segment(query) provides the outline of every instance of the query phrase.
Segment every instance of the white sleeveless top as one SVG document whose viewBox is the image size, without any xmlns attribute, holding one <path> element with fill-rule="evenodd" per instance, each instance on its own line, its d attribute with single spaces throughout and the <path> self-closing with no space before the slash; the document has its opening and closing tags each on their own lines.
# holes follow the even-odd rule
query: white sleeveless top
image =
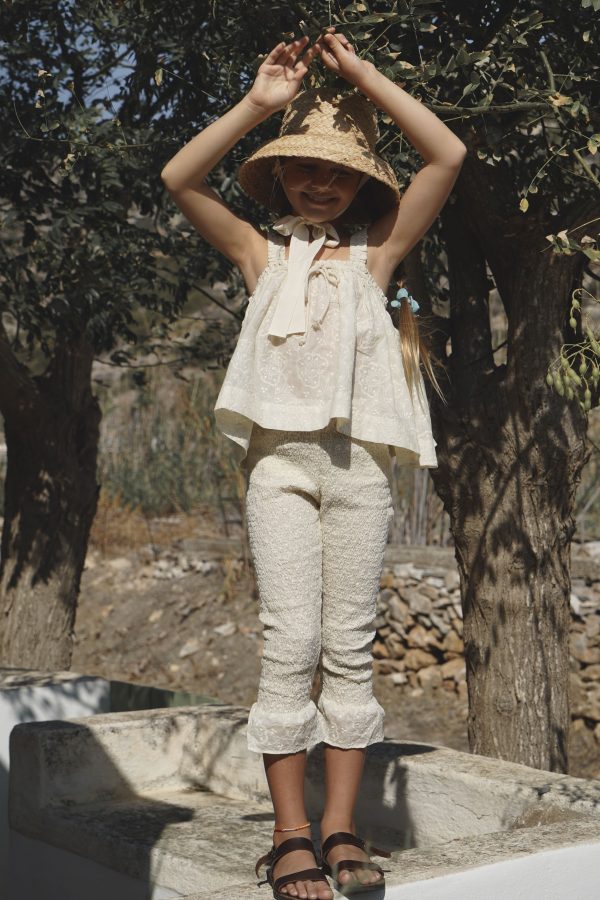
<svg viewBox="0 0 600 900">
<path fill-rule="evenodd" d="M 400 337 L 386 309 L 387 298 L 367 269 L 367 228 L 362 228 L 351 236 L 349 258 L 318 260 L 311 265 L 308 276 L 306 334 L 288 334 L 285 339 L 269 337 L 268 332 L 278 293 L 287 272 L 284 237 L 271 229 L 268 234 L 268 261 L 249 300 L 238 341 L 230 361 L 214 409 L 217 428 L 234 443 L 237 462 L 244 466 L 254 421 L 264 428 L 294 431 L 311 431 L 323 428 L 335 418 L 337 431 L 363 440 L 387 444 L 391 455 L 402 465 L 427 468 L 438 467 L 422 373 L 418 373 L 417 388 L 411 396 L 406 381 L 401 354 Z"/>
</svg>

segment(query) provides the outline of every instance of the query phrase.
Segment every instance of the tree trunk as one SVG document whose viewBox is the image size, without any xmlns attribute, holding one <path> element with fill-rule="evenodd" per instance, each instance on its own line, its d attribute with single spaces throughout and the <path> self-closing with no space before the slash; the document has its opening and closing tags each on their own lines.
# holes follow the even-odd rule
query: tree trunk
<svg viewBox="0 0 600 900">
<path fill-rule="evenodd" d="M 439 468 L 430 472 L 450 518 L 461 582 L 469 707 L 468 730 L 470 751 L 551 771 L 568 772 L 570 581 L 570 542 L 576 526 L 572 514 L 577 484 L 590 453 L 585 440 L 587 422 L 576 403 L 567 403 L 544 383 L 547 367 L 566 338 L 563 333 L 571 291 L 579 281 L 581 260 L 539 252 L 543 237 L 527 245 L 512 231 L 513 252 L 494 258 L 485 243 L 485 228 L 474 231 L 470 223 L 486 219 L 497 245 L 501 227 L 465 188 L 456 203 L 447 205 L 443 219 L 450 278 L 452 354 L 446 361 L 450 384 L 445 408 L 431 391 L 432 418 L 437 439 Z M 495 365 L 491 351 L 486 257 L 496 280 L 509 320 L 507 365 Z M 473 195 L 487 199 L 480 185 Z"/>
<path fill-rule="evenodd" d="M 59 349 L 44 375 L 25 383 L 17 402 L 3 403 L 7 449 L 7 468 L 5 488 L 5 512 L 0 569 L 0 607 L 2 611 L 0 638 L 0 657 L 2 665 L 45 670 L 69 669 L 71 661 L 73 628 L 80 582 L 90 530 L 97 504 L 96 466 L 100 416 L 99 407 L 91 392 L 90 379 L 93 356 L 91 347 L 81 338 Z"/>
<path fill-rule="evenodd" d="M 575 489 L 585 460 L 583 437 L 568 420 L 562 424 L 552 401 L 536 411 L 522 407 L 507 417 L 497 393 L 490 390 L 480 400 L 489 402 L 486 424 L 474 434 L 467 423 L 476 410 L 476 400 L 460 407 L 459 428 L 443 437 L 446 475 L 440 489 L 449 507 L 461 584 L 469 707 L 468 728 L 470 751 L 553 771 L 568 772 L 567 746 L 569 725 L 568 688 L 570 611 L 570 541 L 575 527 L 572 512 Z"/>
</svg>

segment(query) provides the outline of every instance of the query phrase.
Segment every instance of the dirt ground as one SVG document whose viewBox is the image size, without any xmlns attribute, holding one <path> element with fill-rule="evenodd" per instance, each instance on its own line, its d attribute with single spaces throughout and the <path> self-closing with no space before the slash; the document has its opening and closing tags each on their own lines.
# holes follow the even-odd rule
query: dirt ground
<svg viewBox="0 0 600 900">
<path fill-rule="evenodd" d="M 173 542 L 169 549 L 145 546 L 117 556 L 92 549 L 83 576 L 76 625 L 72 669 L 77 672 L 208 695 L 223 702 L 249 707 L 255 700 L 260 668 L 261 626 L 258 617 L 258 604 L 252 570 L 241 561 L 224 559 L 204 563 L 185 556 L 185 540 Z M 443 689 L 424 691 L 394 685 L 386 675 L 374 674 L 374 693 L 386 711 L 385 730 L 387 737 L 442 745 L 468 752 L 466 703 Z M 600 777 L 600 748 L 591 733 L 571 733 L 570 746 L 570 774 L 586 777 Z"/>
</svg>

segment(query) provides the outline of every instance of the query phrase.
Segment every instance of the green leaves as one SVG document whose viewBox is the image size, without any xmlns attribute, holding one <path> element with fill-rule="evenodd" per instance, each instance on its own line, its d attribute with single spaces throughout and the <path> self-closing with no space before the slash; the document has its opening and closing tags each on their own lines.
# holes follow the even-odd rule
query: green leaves
<svg viewBox="0 0 600 900">
<path fill-rule="evenodd" d="M 586 234 L 580 237 L 577 232 L 577 237 L 570 234 L 569 235 L 566 228 L 556 234 L 549 234 L 545 236 L 552 248 L 552 252 L 558 255 L 563 255 L 570 256 L 578 252 L 582 253 L 594 262 L 600 262 L 600 251 L 598 248 L 598 239 Z"/>
<path fill-rule="evenodd" d="M 575 151 L 589 168 L 596 162 L 600 136 L 588 119 L 594 105 L 589 74 L 595 64 L 594 40 L 589 39 L 596 7 L 592 3 L 570 6 L 551 0 L 542 11 L 523 7 L 491 31 L 474 5 L 455 12 L 454 7 L 427 0 L 389 4 L 368 0 L 335 4 L 320 0 L 308 6 L 281 0 L 233 0 L 195 18 L 184 0 L 152 4 L 68 2 L 59 6 L 49 0 L 38 3 L 4 5 L 2 25 L 14 38 L 2 48 L 3 140 L 6 147 L 0 178 L 0 194 L 9 199 L 1 215 L 0 267 L 9 274 L 0 288 L 0 301 L 13 325 L 49 346 L 66 329 L 90 329 L 97 347 L 109 348 L 124 340 L 140 340 L 142 329 L 133 326 L 149 311 L 175 317 L 187 295 L 178 286 L 219 280 L 228 285 L 227 303 L 234 309 L 241 287 L 230 264 L 180 219 L 159 180 L 160 167 L 199 130 L 235 104 L 251 85 L 254 60 L 288 34 L 316 34 L 333 21 L 363 56 L 435 110 L 462 138 L 468 138 L 482 164 L 503 170 L 508 186 L 506 201 L 509 212 L 529 222 L 535 209 L 561 209 L 596 190 Z M 276 134 L 280 117 L 275 115 L 241 140 L 215 172 L 224 199 L 242 216 L 259 221 L 265 216 L 237 188 L 238 163 L 258 144 Z M 380 147 L 405 184 L 421 161 L 393 122 L 382 120 Z M 547 252 L 598 258 L 594 233 L 561 236 L 559 224 Z M 172 259 L 173 273 L 163 278 L 165 257 Z M 317 84 L 331 78 L 315 66 Z M 540 60 L 543 47 L 549 67 Z"/>
<path fill-rule="evenodd" d="M 549 365 L 545 383 L 568 401 L 576 400 L 583 413 L 587 414 L 593 406 L 593 391 L 598 403 L 598 388 L 600 381 L 600 342 L 594 333 L 582 309 L 582 301 L 600 302 L 584 288 L 578 288 L 572 293 L 569 321 L 571 329 L 576 330 L 580 318 L 582 330 L 587 336 L 579 342 L 565 344 L 561 347 L 560 356 Z"/>
</svg>

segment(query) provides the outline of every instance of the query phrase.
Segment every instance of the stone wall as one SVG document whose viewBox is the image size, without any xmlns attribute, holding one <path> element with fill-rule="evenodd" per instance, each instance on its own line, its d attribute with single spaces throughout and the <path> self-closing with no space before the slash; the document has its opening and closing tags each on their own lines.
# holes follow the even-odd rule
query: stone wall
<svg viewBox="0 0 600 900">
<path fill-rule="evenodd" d="M 381 579 L 373 654 L 375 669 L 396 683 L 422 689 L 435 688 L 455 692 L 466 700 L 467 694 L 459 579 L 455 564 L 440 554 L 427 563 L 426 547 L 421 549 L 421 564 L 407 560 L 400 562 L 387 561 Z M 596 738 L 600 743 L 600 563 L 585 554 L 574 559 L 571 601 L 571 664 L 570 681 L 571 715 L 577 727 L 593 730 Z M 595 556 L 600 543 L 590 547 Z"/>
<path fill-rule="evenodd" d="M 411 563 L 400 563 L 383 570 L 378 601 L 377 632 L 373 647 L 376 668 L 380 673 L 389 675 L 394 683 L 423 687 L 441 687 L 466 697 L 466 679 L 463 653 L 462 616 L 458 573 L 454 570 L 431 567 L 427 569 L 419 568 Z"/>
<path fill-rule="evenodd" d="M 373 652 L 375 669 L 396 684 L 415 690 L 437 689 L 454 692 L 466 701 L 467 693 L 459 578 L 453 549 L 430 546 L 390 545 L 386 549 L 378 599 L 378 611 Z M 574 728 L 587 732 L 593 746 L 592 732 L 600 744 L 600 541 L 573 547 L 572 560 L 570 697 Z M 143 565 L 138 560 L 134 570 L 130 559 L 118 558 L 102 563 L 100 559 L 88 560 L 87 567 L 104 565 L 118 571 L 131 568 L 136 573 L 127 576 L 142 590 L 147 590 L 147 579 L 176 580 L 192 573 L 210 574 L 217 565 L 217 560 L 227 560 L 233 576 L 243 567 L 243 549 L 240 541 L 225 539 L 183 539 L 157 553 L 148 549 L 150 559 Z M 228 635 L 235 631 L 234 623 L 225 623 L 219 632 Z"/>
</svg>

